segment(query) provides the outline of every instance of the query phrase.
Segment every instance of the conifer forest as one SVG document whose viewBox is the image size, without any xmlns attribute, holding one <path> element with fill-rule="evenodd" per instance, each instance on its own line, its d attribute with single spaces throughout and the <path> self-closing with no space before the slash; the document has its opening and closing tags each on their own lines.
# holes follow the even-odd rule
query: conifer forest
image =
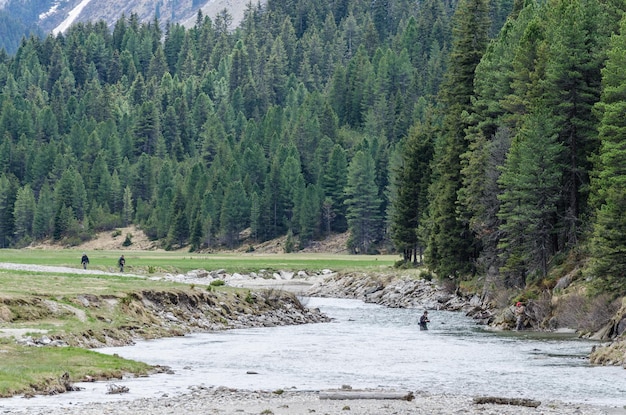
<svg viewBox="0 0 626 415">
<path fill-rule="evenodd" d="M 521 287 L 543 281 L 555 266 L 573 258 L 584 264 L 583 274 L 601 291 L 626 295 L 626 0 L 270 0 L 248 5 L 243 21 L 235 27 L 226 10 L 213 20 L 199 13 L 193 27 L 160 21 L 140 22 L 135 15 L 126 16 L 109 27 L 106 22 L 77 23 L 62 34 L 24 37 L 15 53 L 0 52 L 0 248 L 20 248 L 40 239 L 75 245 L 99 232 L 134 223 L 166 249 L 188 248 L 193 251 L 242 245 L 242 232 L 258 243 L 288 234 L 297 250 L 330 234 L 349 232 L 348 248 L 352 253 L 397 252 L 406 263 L 423 263 L 439 278 L 458 282 L 478 274 L 497 286 Z"/>
</svg>

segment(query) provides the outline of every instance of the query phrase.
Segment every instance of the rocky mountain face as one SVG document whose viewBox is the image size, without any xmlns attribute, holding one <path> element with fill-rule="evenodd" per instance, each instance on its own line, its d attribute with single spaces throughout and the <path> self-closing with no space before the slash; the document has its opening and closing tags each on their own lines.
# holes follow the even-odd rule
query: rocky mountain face
<svg viewBox="0 0 626 415">
<path fill-rule="evenodd" d="M 102 20 L 112 27 L 121 16 L 129 16 L 135 13 L 142 22 L 150 21 L 157 17 L 163 26 L 168 22 L 180 23 L 187 27 L 194 26 L 199 9 L 204 15 L 213 19 L 226 10 L 232 18 L 231 28 L 236 27 L 243 17 L 246 7 L 265 2 L 260 0 L 160 0 L 156 1 L 140 0 L 109 0 L 105 1 L 93 0 L 0 0 L 0 7 L 9 15 L 17 18 L 27 25 L 40 27 L 45 33 L 57 33 L 65 31 L 71 24 L 78 22 L 93 22 Z"/>
</svg>

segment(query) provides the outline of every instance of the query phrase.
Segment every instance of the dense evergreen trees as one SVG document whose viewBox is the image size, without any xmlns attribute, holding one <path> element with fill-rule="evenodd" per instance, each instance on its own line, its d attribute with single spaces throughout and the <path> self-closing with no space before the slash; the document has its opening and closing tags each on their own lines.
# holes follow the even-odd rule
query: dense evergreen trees
<svg viewBox="0 0 626 415">
<path fill-rule="evenodd" d="M 626 59 L 626 19 L 621 20 L 619 34 L 613 35 L 608 52 L 608 58 L 602 74 L 602 97 L 597 107 L 601 115 L 599 133 L 601 144 L 593 186 L 595 205 L 597 210 L 591 243 L 592 260 L 589 267 L 589 271 L 599 289 L 613 292 L 615 294 L 626 294 L 626 267 L 624 252 L 626 245 L 626 223 L 624 216 L 626 205 L 626 121 L 624 114 L 626 107 L 625 93 L 626 89 L 626 75 L 623 70 Z"/>
<path fill-rule="evenodd" d="M 427 257 L 427 264 L 443 277 L 457 277 L 472 271 L 475 254 L 474 239 L 467 222 L 462 220 L 458 213 L 458 194 L 462 185 L 461 174 L 461 156 L 468 150 L 468 143 L 465 137 L 465 130 L 469 127 L 466 115 L 469 111 L 474 88 L 474 73 L 487 46 L 489 26 L 489 15 L 488 0 L 460 0 L 453 21 L 453 45 L 450 55 L 449 65 L 441 92 L 441 98 L 443 117 L 440 138 L 441 142 L 436 148 L 431 195 Z"/>
<path fill-rule="evenodd" d="M 621 262 L 624 194 L 621 149 L 623 34 L 618 30 L 625 7 L 621 2 L 538 0 L 429 0 L 410 1 L 270 2 L 249 6 L 240 27 L 234 28 L 227 12 L 212 20 L 199 14 L 194 27 L 139 21 L 134 14 L 118 21 L 111 32 L 103 22 L 75 25 L 59 36 L 24 38 L 14 55 L 0 54 L 0 247 L 18 247 L 46 237 L 74 244 L 96 231 L 134 223 L 167 247 L 237 246 L 245 234 L 258 241 L 289 234 L 293 250 L 329 233 L 351 231 L 350 248 L 362 254 L 391 244 L 407 261 L 424 262 L 441 278 L 452 277 L 455 281 L 475 273 L 485 276 L 485 292 L 504 287 L 520 287 L 545 278 L 556 257 L 590 241 L 591 263 L 586 272 L 604 289 L 626 291 Z"/>
<path fill-rule="evenodd" d="M 342 7 L 306 1 L 287 4 L 275 2 L 249 7 L 239 28 L 230 27 L 232 18 L 224 12 L 211 21 L 200 13 L 194 27 L 187 29 L 175 23 L 161 27 L 158 20 L 141 23 L 135 14 L 119 20 L 110 32 L 103 22 L 79 23 L 57 36 L 25 38 L 14 56 L 5 55 L 0 62 L 0 151 L 3 194 L 0 211 L 1 246 L 22 246 L 33 240 L 50 237 L 73 244 L 98 231 L 134 223 L 168 247 L 191 245 L 195 250 L 211 244 L 238 245 L 241 232 L 248 227 L 256 241 L 291 233 L 303 247 L 323 234 L 352 230 L 355 251 L 369 252 L 385 238 L 384 213 L 389 203 L 386 195 L 389 149 L 403 139 L 416 116 L 414 103 L 423 95 L 418 85 L 437 85 L 440 71 L 428 76 L 417 63 L 445 50 L 449 42 L 447 23 L 453 10 L 436 0 L 430 0 L 427 8 L 416 8 L 408 1 L 376 2 L 348 1 Z M 416 52 L 421 32 L 437 49 L 424 45 Z M 367 223 L 355 221 L 359 215 L 368 215 Z"/>
</svg>

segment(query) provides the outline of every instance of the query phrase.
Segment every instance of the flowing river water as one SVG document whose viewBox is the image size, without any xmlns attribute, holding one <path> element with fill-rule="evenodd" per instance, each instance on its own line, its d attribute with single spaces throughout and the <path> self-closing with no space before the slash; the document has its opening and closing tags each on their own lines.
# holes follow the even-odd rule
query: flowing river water
<svg viewBox="0 0 626 415">
<path fill-rule="evenodd" d="M 115 385 L 129 387 L 129 394 L 107 395 L 108 382 L 76 384 L 86 389 L 79 392 L 30 399 L 12 398 L 0 403 L 2 407 L 17 407 L 65 404 L 72 402 L 110 401 L 162 396 L 187 392 L 190 386 L 225 386 L 239 389 L 270 390 L 284 389 L 311 390 L 333 389 L 348 385 L 354 388 L 378 388 L 482 396 L 495 396 L 619 406 L 626 404 L 626 371 L 619 367 L 596 367 L 589 365 L 586 357 L 596 342 L 577 339 L 571 334 L 542 334 L 527 332 L 496 333 L 488 331 L 460 313 L 431 310 L 429 331 L 420 331 L 417 322 L 422 310 L 412 309 L 390 309 L 354 300 L 322 298 L 303 298 L 307 307 L 318 307 L 334 320 L 329 323 L 235 330 L 140 342 L 133 346 L 98 349 L 103 353 L 114 354 L 151 364 L 169 366 L 174 373 L 113 381 Z"/>
</svg>

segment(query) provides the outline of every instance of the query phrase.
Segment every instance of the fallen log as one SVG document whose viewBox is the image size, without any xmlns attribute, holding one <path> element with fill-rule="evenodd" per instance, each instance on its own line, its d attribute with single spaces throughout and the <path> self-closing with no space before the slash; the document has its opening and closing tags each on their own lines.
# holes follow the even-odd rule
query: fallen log
<svg viewBox="0 0 626 415">
<path fill-rule="evenodd" d="M 128 387 L 123 385 L 110 384 L 108 385 L 107 386 L 107 394 L 119 394 L 126 393 L 130 392 Z"/>
<path fill-rule="evenodd" d="M 492 404 L 511 405 L 520 406 L 531 407 L 535 408 L 541 405 L 541 402 L 539 401 L 529 399 L 517 398 L 486 397 L 474 397 L 474 404 Z"/>
<path fill-rule="evenodd" d="M 392 400 L 401 400 L 412 401 L 414 397 L 413 392 L 374 391 L 327 391 L 319 393 L 319 399 L 334 400 L 355 400 L 362 399 L 385 400 L 391 399 Z"/>
</svg>

